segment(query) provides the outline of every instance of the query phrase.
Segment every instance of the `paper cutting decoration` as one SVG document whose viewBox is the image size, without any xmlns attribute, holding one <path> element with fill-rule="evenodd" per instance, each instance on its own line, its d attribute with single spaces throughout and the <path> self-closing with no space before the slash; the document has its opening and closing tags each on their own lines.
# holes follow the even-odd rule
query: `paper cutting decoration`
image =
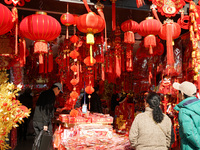
<svg viewBox="0 0 200 150">
<path fill-rule="evenodd" d="M 176 15 L 179 11 L 185 4 L 185 1 L 183 0 L 152 0 L 152 3 L 157 6 L 157 10 L 161 13 L 161 15 L 168 17 L 172 17 Z"/>
</svg>

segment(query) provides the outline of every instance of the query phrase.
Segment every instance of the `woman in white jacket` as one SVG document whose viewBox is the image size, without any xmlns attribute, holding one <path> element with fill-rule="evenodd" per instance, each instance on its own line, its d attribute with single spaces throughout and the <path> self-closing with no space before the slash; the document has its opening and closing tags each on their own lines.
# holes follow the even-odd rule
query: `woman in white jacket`
<svg viewBox="0 0 200 150">
<path fill-rule="evenodd" d="M 152 92 L 147 95 L 147 97 L 145 101 L 145 112 L 137 115 L 134 120 L 131 127 L 129 134 L 129 140 L 131 144 L 131 146 L 137 150 L 165 150 L 169 149 L 171 145 L 174 141 L 174 134 L 171 121 L 169 117 L 167 115 L 163 114 L 161 109 L 160 108 L 160 101 L 161 99 L 159 95 L 153 92 Z"/>
</svg>

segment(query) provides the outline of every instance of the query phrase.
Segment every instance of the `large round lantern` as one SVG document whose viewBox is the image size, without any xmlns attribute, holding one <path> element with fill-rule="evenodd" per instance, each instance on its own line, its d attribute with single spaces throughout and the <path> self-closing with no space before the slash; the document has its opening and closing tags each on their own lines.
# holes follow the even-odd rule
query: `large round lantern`
<svg viewBox="0 0 200 150">
<path fill-rule="evenodd" d="M 126 43 L 133 44 L 135 43 L 134 32 L 137 32 L 139 28 L 139 27 L 138 23 L 130 19 L 131 20 L 128 20 L 122 23 L 121 25 L 121 29 L 124 33 L 125 31 L 124 36 L 124 42 Z"/>
<path fill-rule="evenodd" d="M 172 22 L 174 21 L 169 19 L 167 20 L 166 20 L 162 26 L 160 31 L 159 36 L 161 39 L 166 40 L 167 52 L 167 64 L 169 65 L 173 65 L 174 63 L 173 45 L 173 39 L 174 39 L 178 38 L 181 32 L 181 28 L 179 24 L 174 22 Z"/>
<path fill-rule="evenodd" d="M 75 24 L 75 20 L 74 15 L 73 15 L 68 12 L 64 13 L 66 14 L 62 14 L 62 16 L 60 18 L 61 23 L 65 25 L 67 27 L 66 32 L 66 39 L 68 39 L 68 26 L 73 25 L 71 24 Z"/>
<path fill-rule="evenodd" d="M 144 39 L 144 46 L 147 48 L 149 48 L 149 53 L 152 54 L 153 54 L 153 47 L 157 46 L 156 45 L 156 40 L 155 35 L 156 35 L 160 32 L 161 26 L 162 24 L 157 20 L 152 18 L 154 17 L 147 17 L 146 20 L 142 21 L 139 25 L 139 31 L 140 29 L 139 34 L 140 32 L 142 36 L 147 36 Z"/>
<path fill-rule="evenodd" d="M 87 33 L 86 42 L 88 44 L 90 44 L 90 59 L 91 63 L 93 63 L 92 54 L 92 44 L 94 44 L 94 34 L 97 33 L 101 32 L 105 27 L 105 22 L 103 18 L 98 15 L 97 15 L 93 12 L 89 12 L 89 13 L 79 16 L 76 23 L 77 23 L 77 26 L 78 30 L 84 33 Z"/>
<path fill-rule="evenodd" d="M 40 54 L 39 59 L 39 63 L 42 64 L 43 64 L 43 54 L 48 52 L 47 42 L 53 40 L 59 36 L 61 31 L 61 26 L 59 22 L 54 18 L 48 15 L 44 12 L 35 12 L 37 13 L 26 17 L 21 21 L 20 26 L 20 31 L 23 36 L 34 41 L 35 41 L 34 46 L 34 52 Z"/>
<path fill-rule="evenodd" d="M 1 13 L 0 18 L 0 35 L 2 35 L 10 31 L 12 28 L 14 24 L 12 21 L 12 14 L 11 12 L 7 7 L 0 3 L 0 15 Z"/>
</svg>

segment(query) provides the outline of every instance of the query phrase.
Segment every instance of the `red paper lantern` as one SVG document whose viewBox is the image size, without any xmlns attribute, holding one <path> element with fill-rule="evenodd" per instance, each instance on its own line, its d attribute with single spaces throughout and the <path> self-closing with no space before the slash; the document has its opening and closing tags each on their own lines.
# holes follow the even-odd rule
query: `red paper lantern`
<svg viewBox="0 0 200 150">
<path fill-rule="evenodd" d="M 133 44 L 135 43 L 134 32 L 137 32 L 139 28 L 139 24 L 136 22 L 130 19 L 131 20 L 128 20 L 122 23 L 121 25 L 121 29 L 124 33 L 125 31 L 124 36 L 124 42 L 126 43 Z"/>
<path fill-rule="evenodd" d="M 74 72 L 77 72 L 78 68 L 76 65 L 72 65 L 74 66 L 71 66 L 71 70 Z"/>
<path fill-rule="evenodd" d="M 85 92 L 88 94 L 92 94 L 94 92 L 94 88 L 90 85 L 85 88 Z"/>
<path fill-rule="evenodd" d="M 89 56 L 84 59 L 84 63 L 88 66 L 93 66 L 96 62 L 96 60 L 92 57 Z M 92 59 L 92 60 L 91 61 L 91 59 Z"/>
<path fill-rule="evenodd" d="M 166 40 L 167 52 L 167 63 L 168 65 L 172 65 L 173 67 L 174 61 L 173 44 L 172 45 L 173 39 L 174 39 L 178 38 L 181 32 L 181 28 L 179 24 L 174 22 L 172 21 L 174 20 L 168 20 L 166 21 L 165 21 L 163 26 L 162 26 L 160 31 L 159 36 L 161 39 Z"/>
<path fill-rule="evenodd" d="M 149 49 L 150 54 L 153 54 L 153 50 L 152 48 L 156 46 L 156 40 L 155 35 L 156 35 L 160 32 L 161 26 L 162 25 L 158 20 L 154 19 L 152 18 L 154 17 L 147 17 L 146 20 L 142 21 L 139 25 L 139 33 L 143 36 L 147 36 L 144 39 L 144 46 Z"/>
<path fill-rule="evenodd" d="M 22 20 L 20 24 L 20 28 L 21 34 L 25 37 L 34 41 L 36 41 L 34 45 L 34 52 L 37 53 L 47 53 L 48 51 L 47 46 L 47 42 L 53 40 L 59 36 L 61 31 L 61 26 L 59 22 L 54 18 L 48 15 L 44 12 L 35 12 L 37 13 L 26 17 Z"/>
<path fill-rule="evenodd" d="M 79 56 L 79 52 L 78 52 L 75 50 L 74 50 L 70 52 L 70 57 L 73 59 L 75 59 Z"/>
<path fill-rule="evenodd" d="M 79 81 L 76 79 L 72 79 L 70 82 L 73 86 L 77 85 Z"/>
<path fill-rule="evenodd" d="M 70 94 L 70 96 L 73 100 L 78 98 L 78 93 L 76 91 L 72 91 Z"/>
<path fill-rule="evenodd" d="M 70 37 L 70 41 L 73 43 L 77 43 L 79 39 L 79 37 L 75 35 L 74 35 Z"/>
<path fill-rule="evenodd" d="M 2 35 L 10 31 L 12 28 L 14 24 L 12 21 L 13 17 L 12 19 L 12 14 L 11 12 L 7 7 L 0 3 L 0 15 L 1 13 L 0 18 L 0 35 Z"/>
</svg>

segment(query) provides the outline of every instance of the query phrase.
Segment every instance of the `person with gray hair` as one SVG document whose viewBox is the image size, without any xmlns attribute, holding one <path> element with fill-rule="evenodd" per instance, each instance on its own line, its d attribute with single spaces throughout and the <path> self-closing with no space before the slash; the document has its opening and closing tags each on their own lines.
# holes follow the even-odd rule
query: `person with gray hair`
<svg viewBox="0 0 200 150">
<path fill-rule="evenodd" d="M 179 127 L 179 133 L 181 140 L 181 150 L 200 150 L 200 101 L 199 99 L 195 97 L 197 90 L 196 86 L 192 83 L 187 81 L 185 81 L 181 83 L 182 84 L 175 82 L 173 84 L 173 88 L 180 91 L 179 92 L 178 96 L 180 101 L 174 108 L 176 111 L 179 111 L 178 117 Z"/>
</svg>

